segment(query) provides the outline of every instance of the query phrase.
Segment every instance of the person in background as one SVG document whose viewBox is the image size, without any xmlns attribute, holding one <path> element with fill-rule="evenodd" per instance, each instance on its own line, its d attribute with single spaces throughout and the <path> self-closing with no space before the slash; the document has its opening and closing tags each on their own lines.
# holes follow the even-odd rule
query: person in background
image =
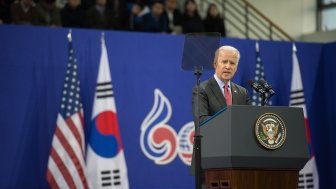
<svg viewBox="0 0 336 189">
<path fill-rule="evenodd" d="M 215 52 L 215 56 L 213 66 L 215 70 L 214 76 L 207 80 L 201 83 L 199 87 L 199 102 L 198 106 L 200 114 L 198 115 L 197 102 L 197 95 L 198 90 L 197 86 L 194 87 L 192 93 L 192 108 L 195 122 L 197 117 L 199 116 L 199 123 L 201 123 L 222 109 L 231 105 L 251 105 L 251 101 L 247 89 L 231 81 L 237 70 L 240 57 L 239 51 L 235 48 L 231 46 L 222 46 Z"/>
<path fill-rule="evenodd" d="M 88 10 L 86 14 L 87 22 L 87 27 L 91 28 L 104 29 L 113 29 L 114 20 L 113 19 L 113 13 L 111 9 L 107 8 L 106 3 L 108 1 L 104 0 L 96 0 L 96 4 Z"/>
<path fill-rule="evenodd" d="M 15 1 L 11 6 L 11 10 L 12 22 L 15 24 L 36 25 L 38 22 L 38 16 L 37 12 L 36 5 L 33 0 L 17 0 L 19 1 Z"/>
<path fill-rule="evenodd" d="M 57 27 L 61 26 L 60 11 L 56 6 L 55 4 L 55 0 L 40 0 L 38 4 L 37 5 L 38 21 L 38 25 L 42 25 L 47 26 Z"/>
<path fill-rule="evenodd" d="M 199 32 L 203 32 L 204 30 L 203 22 L 198 12 L 197 7 L 197 6 L 194 0 L 187 0 L 184 5 L 184 13 L 182 19 L 182 25 L 183 33 L 190 33 Z"/>
<path fill-rule="evenodd" d="M 113 27 L 116 30 L 126 30 L 128 29 L 129 21 L 129 13 L 127 7 L 127 2 L 124 0 L 107 0 L 107 5 L 108 9 L 112 10 L 113 16 L 112 14 L 113 18 L 112 18 L 114 22 Z"/>
<path fill-rule="evenodd" d="M 12 22 L 11 15 L 11 9 L 10 11 L 11 4 L 15 1 L 13 0 L 0 0 L 0 24 L 8 24 Z"/>
<path fill-rule="evenodd" d="M 85 13 L 81 6 L 81 0 L 68 0 L 68 2 L 65 6 L 61 11 L 61 22 L 63 27 L 74 27 L 81 28 L 85 27 L 86 20 Z"/>
<path fill-rule="evenodd" d="M 144 27 L 143 19 L 144 11 L 144 5 L 143 3 L 139 1 L 140 2 L 134 2 L 131 6 L 130 14 L 129 19 L 129 30 L 134 31 L 143 31 Z"/>
<path fill-rule="evenodd" d="M 166 0 L 165 3 L 165 8 L 164 15 L 168 21 L 169 31 L 169 33 L 178 34 L 182 33 L 182 17 L 180 12 L 178 8 L 177 7 L 177 0 Z"/>
<path fill-rule="evenodd" d="M 158 0 L 152 2 L 150 12 L 145 15 L 144 14 L 143 20 L 144 18 L 144 31 L 147 32 L 167 33 L 168 33 L 168 21 L 164 15 L 163 14 L 164 9 L 164 5 L 162 1 Z"/>
<path fill-rule="evenodd" d="M 208 8 L 206 17 L 204 21 L 204 27 L 206 32 L 216 32 L 220 33 L 222 37 L 225 37 L 226 35 L 226 31 L 223 18 L 220 15 L 216 4 L 211 3 Z"/>
</svg>

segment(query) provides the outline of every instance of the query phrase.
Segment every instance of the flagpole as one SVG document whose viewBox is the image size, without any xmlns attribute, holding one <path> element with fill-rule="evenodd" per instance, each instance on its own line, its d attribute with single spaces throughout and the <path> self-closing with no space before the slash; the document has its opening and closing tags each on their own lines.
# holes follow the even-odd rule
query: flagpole
<svg viewBox="0 0 336 189">
<path fill-rule="evenodd" d="M 101 34 L 101 42 L 104 43 L 105 43 L 105 35 L 103 31 Z"/>
<path fill-rule="evenodd" d="M 292 49 L 294 53 L 297 53 L 297 49 L 295 43 L 293 41 L 293 45 Z"/>
<path fill-rule="evenodd" d="M 69 31 L 67 35 L 68 40 L 71 44 L 72 40 L 72 30 L 70 28 Z"/>
</svg>

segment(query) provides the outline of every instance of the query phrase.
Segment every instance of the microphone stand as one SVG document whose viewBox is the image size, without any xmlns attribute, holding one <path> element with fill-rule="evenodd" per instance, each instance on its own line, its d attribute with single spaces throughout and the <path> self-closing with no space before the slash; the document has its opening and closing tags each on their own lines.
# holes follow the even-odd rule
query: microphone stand
<svg viewBox="0 0 336 189">
<path fill-rule="evenodd" d="M 254 80 L 249 80 L 248 83 L 255 92 L 259 94 L 262 99 L 261 102 L 261 106 L 265 106 L 268 102 L 268 101 L 275 93 L 271 86 L 267 84 L 268 83 L 264 80 L 262 80 L 258 83 L 253 81 Z"/>
<path fill-rule="evenodd" d="M 259 82 L 260 86 L 262 87 L 265 92 L 265 93 L 262 94 L 262 104 L 263 106 L 267 104 L 269 99 L 275 94 L 275 92 L 272 88 L 272 86 L 267 83 L 264 79 L 261 79 Z"/>
<path fill-rule="evenodd" d="M 197 189 L 201 189 L 202 187 L 202 180 L 201 151 L 201 141 L 202 137 L 200 133 L 200 116 L 199 118 L 200 113 L 199 104 L 200 99 L 199 95 L 200 91 L 200 78 L 202 74 L 203 67 L 201 66 L 197 66 L 195 67 L 194 68 L 194 74 L 196 77 L 197 94 L 196 107 L 197 113 L 196 111 L 195 126 L 194 144 L 195 162 L 195 188 Z"/>
<path fill-rule="evenodd" d="M 260 93 L 262 99 L 261 104 L 261 106 L 265 106 L 267 103 L 268 99 L 266 97 L 267 95 L 266 94 L 267 92 L 263 93 Z"/>
<path fill-rule="evenodd" d="M 261 105 L 264 106 L 268 103 L 269 99 L 275 94 L 275 92 L 271 93 L 273 92 L 269 91 L 269 89 L 265 87 L 265 93 L 260 93 L 261 95 L 262 100 Z"/>
</svg>

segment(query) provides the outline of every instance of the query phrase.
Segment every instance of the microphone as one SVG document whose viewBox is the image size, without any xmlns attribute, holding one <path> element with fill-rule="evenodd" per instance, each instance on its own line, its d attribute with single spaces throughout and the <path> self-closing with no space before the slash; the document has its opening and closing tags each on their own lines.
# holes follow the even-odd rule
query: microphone
<svg viewBox="0 0 336 189">
<path fill-rule="evenodd" d="M 248 84 L 257 92 L 263 94 L 267 93 L 266 92 L 262 86 L 256 82 L 255 82 L 252 80 L 248 80 Z"/>
<path fill-rule="evenodd" d="M 268 82 L 263 79 L 260 79 L 259 84 L 260 82 L 260 84 L 265 90 L 269 92 L 270 97 L 274 95 L 275 93 L 275 92 L 272 88 L 272 86 L 267 83 Z"/>
</svg>

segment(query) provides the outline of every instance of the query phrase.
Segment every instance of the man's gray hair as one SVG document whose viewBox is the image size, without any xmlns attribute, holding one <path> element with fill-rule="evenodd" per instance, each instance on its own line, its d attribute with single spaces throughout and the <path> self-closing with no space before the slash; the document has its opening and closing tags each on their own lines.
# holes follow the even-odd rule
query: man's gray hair
<svg viewBox="0 0 336 189">
<path fill-rule="evenodd" d="M 217 61 L 219 52 L 222 51 L 229 51 L 233 52 L 236 56 L 237 58 L 237 62 L 236 62 L 238 65 L 240 58 L 240 53 L 236 48 L 232 46 L 229 46 L 225 45 L 227 46 L 222 46 L 216 50 L 215 54 L 214 63 L 214 65 Z"/>
</svg>

